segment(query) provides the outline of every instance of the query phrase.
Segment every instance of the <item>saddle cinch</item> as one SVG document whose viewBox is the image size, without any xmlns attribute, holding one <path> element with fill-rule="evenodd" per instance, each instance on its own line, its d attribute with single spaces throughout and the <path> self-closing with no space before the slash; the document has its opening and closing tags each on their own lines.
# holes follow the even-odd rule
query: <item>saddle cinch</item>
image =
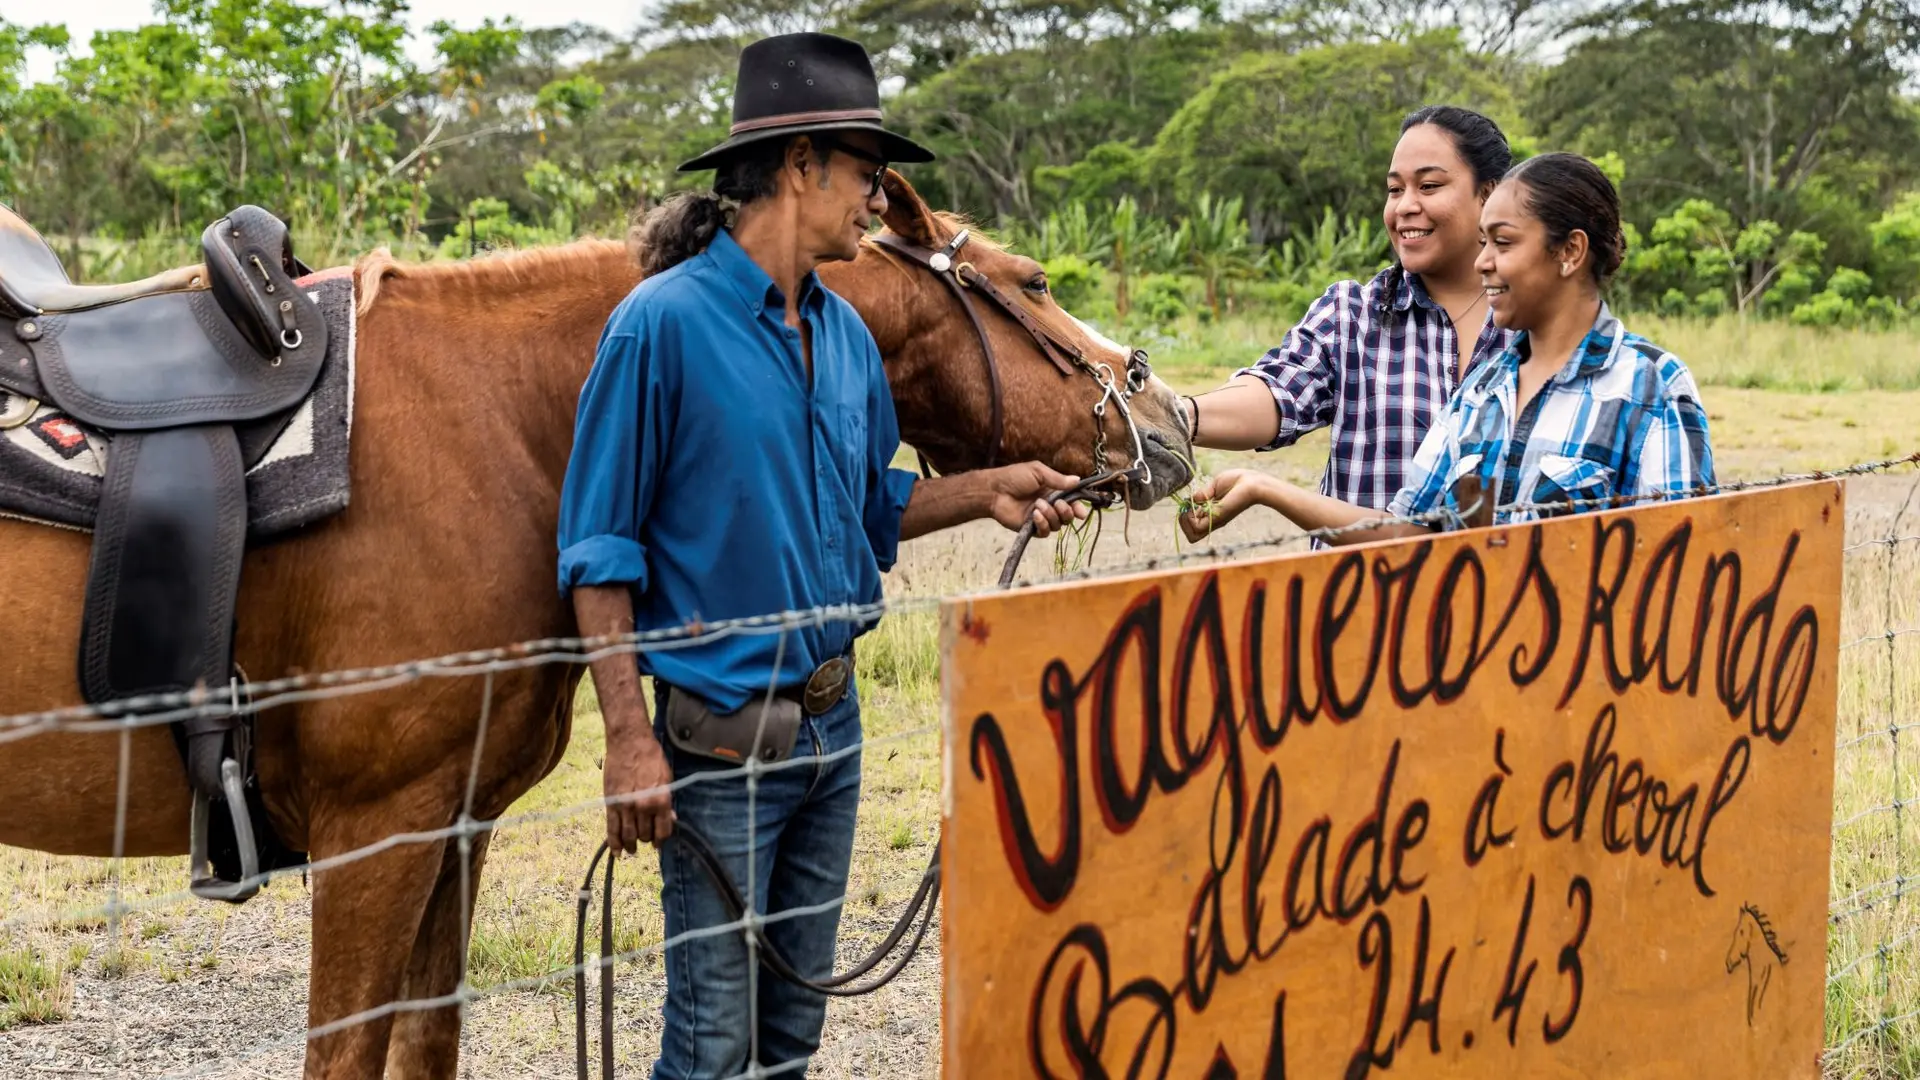
<svg viewBox="0 0 1920 1080">
<path fill-rule="evenodd" d="M 236 600 L 247 533 L 246 470 L 266 452 L 313 389 L 327 352 L 328 327 L 320 310 L 293 280 L 311 272 L 294 257 L 286 225 L 262 208 L 243 205 L 204 229 L 204 263 L 121 285 L 74 285 L 41 235 L 11 210 L 0 205 L 0 387 L 26 399 L 27 413 L 46 401 L 94 431 L 104 444 L 104 477 L 94 526 L 78 665 L 83 697 L 96 706 L 142 695 L 238 687 L 232 653 Z M 174 732 L 193 791 L 191 885 L 195 895 L 238 903 L 256 893 L 258 871 L 305 861 L 272 837 L 251 772 L 250 722 L 236 711 L 175 722 Z"/>
</svg>

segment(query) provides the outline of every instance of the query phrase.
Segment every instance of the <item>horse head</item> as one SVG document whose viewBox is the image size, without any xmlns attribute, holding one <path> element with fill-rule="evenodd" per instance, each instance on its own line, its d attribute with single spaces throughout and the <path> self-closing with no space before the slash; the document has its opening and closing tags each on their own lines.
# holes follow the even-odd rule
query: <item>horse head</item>
<svg viewBox="0 0 1920 1080">
<path fill-rule="evenodd" d="M 1126 473 L 1126 501 L 1142 510 L 1191 480 L 1191 443 L 1179 397 L 1147 369 L 1145 356 L 1104 338 L 1061 308 L 1049 290 L 1042 265 L 969 230 L 953 215 L 933 211 L 904 178 L 887 172 L 885 232 L 865 242 L 855 262 L 821 267 L 821 277 L 860 312 L 884 356 L 903 439 L 943 473 L 1032 459 L 1080 476 Z"/>
<path fill-rule="evenodd" d="M 1725 959 L 1726 972 L 1732 973 L 1744 962 L 1749 961 L 1756 924 L 1748 915 L 1747 909 L 1743 907 L 1735 928 Z"/>
</svg>

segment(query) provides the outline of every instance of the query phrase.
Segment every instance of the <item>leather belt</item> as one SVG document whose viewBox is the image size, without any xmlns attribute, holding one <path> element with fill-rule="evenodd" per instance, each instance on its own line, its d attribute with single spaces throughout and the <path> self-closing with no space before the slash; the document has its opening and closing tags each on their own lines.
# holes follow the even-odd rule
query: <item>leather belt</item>
<svg viewBox="0 0 1920 1080">
<path fill-rule="evenodd" d="M 835 707 L 844 697 L 853 677 L 854 667 L 852 650 L 844 654 L 830 658 L 815 669 L 805 682 L 776 688 L 774 696 L 797 703 L 808 716 L 819 716 Z M 669 693 L 686 692 L 671 684 L 663 683 L 663 688 Z"/>
</svg>

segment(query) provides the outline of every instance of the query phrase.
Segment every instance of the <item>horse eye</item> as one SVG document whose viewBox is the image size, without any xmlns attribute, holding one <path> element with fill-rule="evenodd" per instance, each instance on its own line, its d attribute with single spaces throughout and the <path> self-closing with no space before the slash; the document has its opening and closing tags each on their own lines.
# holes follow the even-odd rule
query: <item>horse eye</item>
<svg viewBox="0 0 1920 1080">
<path fill-rule="evenodd" d="M 1031 279 L 1026 284 L 1026 289 L 1037 294 L 1045 294 L 1048 290 L 1047 282 L 1044 274 L 1038 275 Z"/>
</svg>

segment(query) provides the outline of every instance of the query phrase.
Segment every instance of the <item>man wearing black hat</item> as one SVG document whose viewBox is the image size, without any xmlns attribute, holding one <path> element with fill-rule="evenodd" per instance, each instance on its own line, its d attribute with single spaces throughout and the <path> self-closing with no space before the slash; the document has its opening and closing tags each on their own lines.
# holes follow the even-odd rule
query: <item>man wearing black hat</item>
<svg viewBox="0 0 1920 1080">
<path fill-rule="evenodd" d="M 559 576 L 586 636 L 877 602 L 900 540 L 989 515 L 1011 529 L 1031 519 L 1042 537 L 1086 509 L 1039 499 L 1076 481 L 1035 462 L 927 481 L 889 467 L 900 437 L 876 343 L 851 306 L 817 281 L 816 265 L 855 258 L 861 237 L 887 206 L 880 182 L 888 162 L 929 162 L 929 151 L 882 127 L 877 84 L 865 49 L 839 37 L 807 33 L 763 39 L 742 51 L 731 137 L 681 168 L 718 170 L 713 193 L 683 195 L 656 209 L 635 231 L 646 278 L 610 316 L 582 397 L 561 510 Z M 660 844 L 668 991 L 657 1079 L 717 1078 L 808 1059 L 818 1047 L 825 999 L 768 976 L 753 982 L 742 932 L 681 936 L 730 921 L 711 882 L 681 843 L 661 844 L 680 822 L 696 826 L 761 913 L 810 912 L 768 921 L 765 933 L 806 978 L 830 975 L 859 799 L 861 726 L 851 661 L 853 640 L 873 622 L 807 617 L 778 634 L 735 633 L 592 665 L 607 734 L 608 841 L 619 851 Z M 638 686 L 642 672 L 655 680 L 652 720 Z"/>
</svg>

